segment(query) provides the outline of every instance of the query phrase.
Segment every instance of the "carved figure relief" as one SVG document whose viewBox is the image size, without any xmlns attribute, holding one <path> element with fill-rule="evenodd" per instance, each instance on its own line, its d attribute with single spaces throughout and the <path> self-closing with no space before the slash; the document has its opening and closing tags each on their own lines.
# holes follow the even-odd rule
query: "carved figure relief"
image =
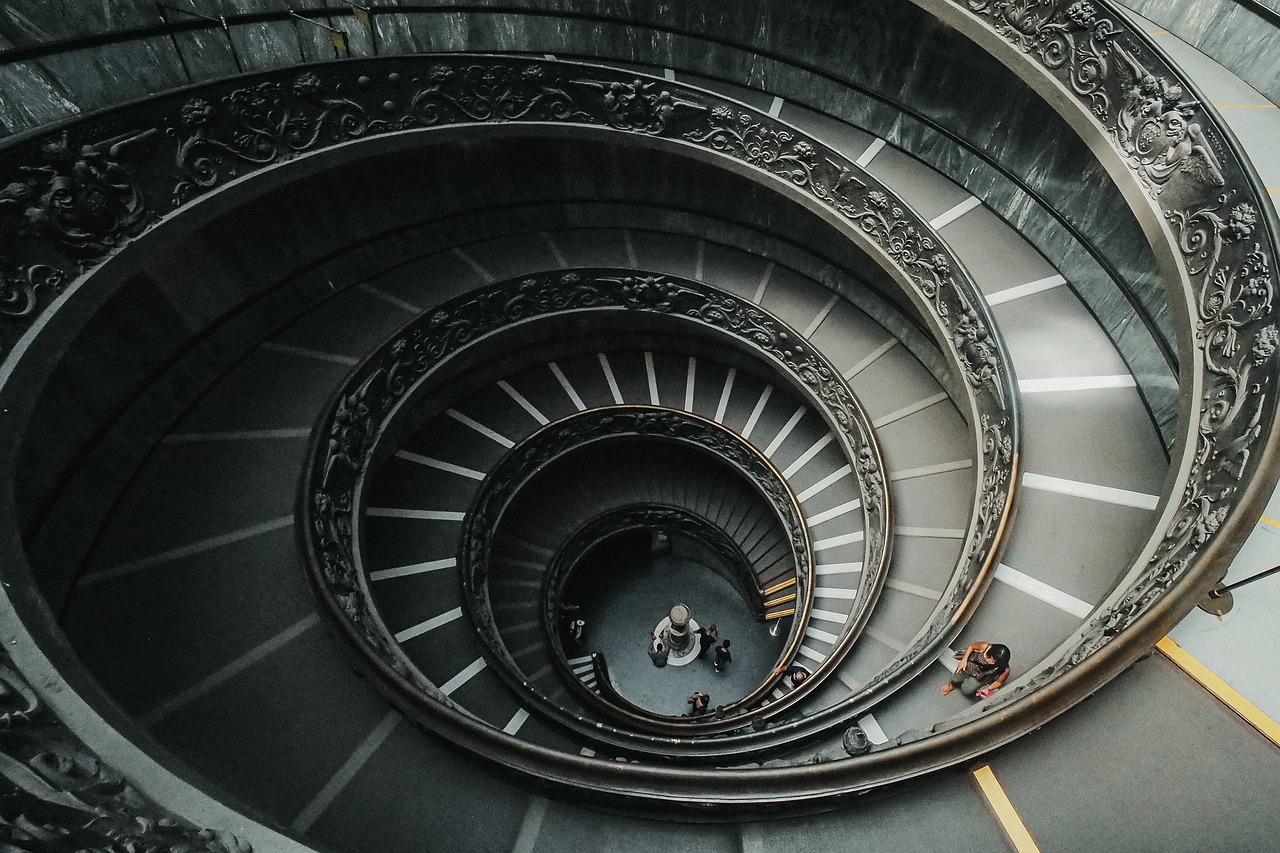
<svg viewBox="0 0 1280 853">
<path fill-rule="evenodd" d="M 68 130 L 41 145 L 42 165 L 20 167 L 20 179 L 0 190 L 0 215 L 4 230 L 22 236 L 53 237 L 75 258 L 96 259 L 143 232 L 157 216 L 148 207 L 137 182 L 137 167 L 150 153 L 157 130 L 127 132 L 99 142 L 76 141 Z"/>
<path fill-rule="evenodd" d="M 1118 112 L 1113 132 L 1119 147 L 1129 155 L 1130 162 L 1153 196 L 1157 198 L 1174 173 L 1186 173 L 1199 182 L 1221 187 L 1225 182 L 1219 161 L 1201 125 L 1196 119 L 1198 102 L 1187 97 L 1182 87 L 1150 72 L 1131 52 L 1116 43 L 1115 54 L 1121 61 L 1118 66 L 1125 80 L 1124 101 Z"/>
</svg>

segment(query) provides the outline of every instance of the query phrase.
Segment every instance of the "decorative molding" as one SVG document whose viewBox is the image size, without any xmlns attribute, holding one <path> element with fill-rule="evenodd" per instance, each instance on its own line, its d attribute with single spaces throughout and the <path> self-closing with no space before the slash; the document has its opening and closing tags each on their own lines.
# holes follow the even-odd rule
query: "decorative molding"
<svg viewBox="0 0 1280 853">
<path fill-rule="evenodd" d="M 0 655 L 0 777 L 4 806 L 0 813 L 0 845 L 7 851 L 172 851 L 176 853 L 252 853 L 252 847 L 229 832 L 200 828 L 156 805 L 96 756 L 45 707 L 30 685 L 16 672 L 7 656 Z"/>
<path fill-rule="evenodd" d="M 1220 572 L 1221 562 L 1203 559 L 1253 520 L 1242 501 L 1260 472 L 1261 450 L 1275 446 L 1276 347 L 1280 339 L 1274 268 L 1276 224 L 1259 185 L 1215 113 L 1149 39 L 1103 0 L 942 0 L 962 8 L 977 22 L 1029 57 L 1076 98 L 1108 140 L 1169 230 L 1174 258 L 1185 277 L 1193 310 L 1193 351 L 1182 354 L 1198 410 L 1191 415 L 1183 447 L 1189 455 L 1188 476 L 1171 499 L 1167 528 L 1157 533 L 1145 564 L 1138 564 L 1100 606 L 1075 638 L 1054 653 L 1040 672 L 998 694 L 985 708 L 1007 705 L 1089 660 L 1154 607 L 1174 586 Z"/>
<path fill-rule="evenodd" d="M 505 663 L 513 678 L 506 679 L 513 688 L 537 691 L 508 651 L 493 614 L 488 585 L 492 553 L 502 535 L 504 514 L 521 489 L 558 459 L 590 445 L 634 436 L 675 443 L 705 451 L 752 485 L 768 505 L 790 549 L 799 604 L 807 610 L 814 577 L 812 545 L 796 499 L 778 471 L 759 451 L 720 424 L 685 412 L 658 407 L 630 405 L 589 409 L 548 425 L 509 451 L 487 475 L 464 523 L 459 569 L 473 626 L 494 656 Z M 665 525 L 675 527 L 705 542 L 746 577 L 752 568 L 734 539 L 709 521 L 680 508 L 648 506 L 620 508 L 590 521 L 570 534 L 550 562 L 541 589 L 541 614 L 549 645 L 559 649 L 555 633 L 558 593 L 572 565 L 604 536 L 623 527 Z M 584 700 L 649 734 L 687 734 L 703 720 L 673 718 L 651 713 L 634 714 L 599 697 L 580 693 Z M 716 718 L 716 728 L 733 728 L 730 718 L 758 710 L 759 701 L 775 681 L 771 676 L 740 700 L 725 706 L 726 715 Z M 785 654 L 792 657 L 802 640 L 807 618 L 795 619 Z M 754 578 L 742 577 L 733 584 L 757 589 Z M 561 674 L 572 678 L 566 663 Z M 543 695 L 544 706 L 555 704 Z"/>
<path fill-rule="evenodd" d="M 357 546 L 360 508 L 354 504 L 378 441 L 408 399 L 423 394 L 437 367 L 483 337 L 536 319 L 581 312 L 635 312 L 662 316 L 693 333 L 719 335 L 789 377 L 791 385 L 803 390 L 835 432 L 840 445 L 857 470 L 866 537 L 858 606 L 850 619 L 855 637 L 883 585 L 889 554 L 891 520 L 882 460 L 867 416 L 841 376 L 790 327 L 745 300 L 700 283 L 659 275 L 633 275 L 625 271 L 575 270 L 538 275 L 499 284 L 458 297 L 409 325 L 348 378 L 324 424 L 309 466 L 308 523 L 317 584 L 358 637 L 364 649 L 428 696 L 444 700 L 393 641 L 378 615 L 364 579 Z M 810 564 L 807 533 L 786 484 L 755 474 L 739 442 L 721 442 L 715 451 L 747 472 L 776 506 L 790 505 L 792 547 L 800 566 Z M 484 548 L 472 540 L 459 556 L 464 580 L 470 590 L 483 589 Z M 476 629 L 501 658 L 486 595 L 468 597 Z M 468 530 L 494 531 L 502 502 L 477 499 L 467 519 Z M 587 439 L 577 433 L 587 428 L 572 419 L 573 429 L 555 424 L 535 436 L 543 443 L 556 439 L 562 451 Z M 626 429 L 615 413 L 604 434 Z M 689 441 L 690 425 L 683 422 L 674 436 Z M 513 449 L 511 459 L 521 460 L 530 450 Z M 658 421 L 645 421 L 647 429 L 656 429 Z"/>
</svg>

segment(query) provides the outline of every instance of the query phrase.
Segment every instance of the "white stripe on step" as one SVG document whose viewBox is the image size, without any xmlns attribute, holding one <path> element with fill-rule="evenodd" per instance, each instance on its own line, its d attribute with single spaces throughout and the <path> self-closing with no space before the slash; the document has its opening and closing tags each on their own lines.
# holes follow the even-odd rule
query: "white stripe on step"
<svg viewBox="0 0 1280 853">
<path fill-rule="evenodd" d="M 366 510 L 367 516 L 436 521 L 462 521 L 466 513 L 455 511 L 425 510 L 403 508 L 371 507 Z"/>
<path fill-rule="evenodd" d="M 486 662 L 484 658 L 480 657 L 473 662 L 443 685 L 439 688 L 444 695 L 449 696 L 482 670 L 487 666 Z"/>
<path fill-rule="evenodd" d="M 540 424 L 545 425 L 549 423 L 548 419 L 543 413 L 518 391 L 505 380 L 499 380 L 497 384 L 504 392 L 532 417 Z"/>
<path fill-rule="evenodd" d="M 446 415 L 506 448 L 510 448 L 514 446 L 513 442 L 495 431 L 454 409 L 447 409 Z"/>
<path fill-rule="evenodd" d="M 838 301 L 838 296 L 833 294 L 829 301 L 824 305 L 802 333 L 805 338 L 810 338 L 817 330 L 825 320 Z"/>
<path fill-rule="evenodd" d="M 397 642 L 402 643 L 428 632 L 436 628 L 460 618 L 462 614 L 462 609 L 458 607 L 424 621 L 416 625 L 398 632 L 394 636 Z"/>
<path fill-rule="evenodd" d="M 1053 276 L 1005 289 L 989 295 L 986 298 L 989 306 L 994 306 L 1042 292 L 1066 284 L 1066 280 L 1060 275 Z"/>
<path fill-rule="evenodd" d="M 775 262 L 769 261 L 763 271 L 756 290 L 753 296 L 753 302 L 759 305 L 764 297 L 770 280 L 775 268 Z"/>
<path fill-rule="evenodd" d="M 861 562 L 842 562 L 815 566 L 815 575 L 819 576 L 826 575 L 858 573 L 862 571 L 863 566 Z"/>
<path fill-rule="evenodd" d="M 616 404 L 622 404 L 624 401 L 613 371 L 605 353 L 599 353 L 598 358 L 611 393 L 613 399 Z"/>
<path fill-rule="evenodd" d="M 648 388 L 650 397 L 650 403 L 655 406 L 660 405 L 653 355 L 652 351 L 644 351 L 644 358 Z"/>
<path fill-rule="evenodd" d="M 1154 510 L 1159 502 L 1159 496 L 1028 472 L 1022 475 L 1022 485 L 1027 488 L 1061 494 L 1096 501 L 1150 510 Z"/>
<path fill-rule="evenodd" d="M 853 532 L 816 541 L 813 544 L 813 550 L 816 552 L 844 545 L 863 541 L 864 537 L 864 531 Z"/>
<path fill-rule="evenodd" d="M 586 405 L 571 384 L 557 363 L 549 361 L 548 365 L 550 369 L 566 394 L 578 410 L 582 411 L 586 409 Z"/>
<path fill-rule="evenodd" d="M 773 386 L 766 384 L 742 432 L 741 437 L 745 440 L 749 438 L 773 390 Z"/>
<path fill-rule="evenodd" d="M 771 457 L 776 452 L 789 436 L 805 413 L 807 407 L 802 404 L 793 414 L 780 430 L 764 451 L 765 456 Z"/>
<path fill-rule="evenodd" d="M 946 400 L 948 396 L 943 392 L 936 394 L 913 403 L 875 419 L 872 424 L 877 429 L 886 426 Z"/>
<path fill-rule="evenodd" d="M 827 433 L 815 443 L 791 464 L 783 473 L 784 479 L 789 479 L 802 469 L 811 459 L 834 439 L 833 433 Z"/>
<path fill-rule="evenodd" d="M 938 591 L 922 586 L 890 578 L 885 581 L 885 585 L 890 588 L 915 596 L 936 601 L 942 599 L 942 593 Z"/>
<path fill-rule="evenodd" d="M 418 464 L 477 480 L 482 480 L 484 476 L 483 472 L 424 456 L 409 451 L 401 450 L 393 454 L 398 458 Z"/>
<path fill-rule="evenodd" d="M 686 376 L 686 384 L 684 404 L 684 410 L 692 412 L 693 406 L 695 391 L 697 362 L 696 358 L 691 356 L 688 360 L 688 364 Z"/>
<path fill-rule="evenodd" d="M 973 459 L 966 459 L 898 471 L 890 475 L 890 481 L 895 482 L 967 469 L 973 467 Z"/>
<path fill-rule="evenodd" d="M 878 347 L 853 366 L 843 374 L 843 379 L 850 380 L 858 374 L 867 368 L 900 342 L 895 338 L 887 341 Z"/>
<path fill-rule="evenodd" d="M 730 368 L 727 374 L 714 418 L 717 423 L 723 423 L 724 418 L 730 396 L 736 375 L 736 368 Z"/>
<path fill-rule="evenodd" d="M 881 150 L 885 147 L 886 143 L 884 139 L 875 138 L 868 146 L 855 162 L 859 167 L 866 168 Z"/>
<path fill-rule="evenodd" d="M 836 482 L 851 474 L 851 465 L 844 465 L 821 480 L 803 491 L 797 497 L 798 502 L 803 503 L 817 495 Z"/>
<path fill-rule="evenodd" d="M 806 521 L 807 526 L 811 528 L 830 520 L 848 514 L 861 507 L 861 502 L 859 498 L 832 508 L 813 516 Z"/>
<path fill-rule="evenodd" d="M 930 220 L 929 225 L 935 229 L 941 229 L 981 205 L 981 199 L 971 196 Z"/>
<path fill-rule="evenodd" d="M 371 581 L 379 581 L 452 568 L 456 566 L 456 557 L 424 562 L 370 572 L 369 577 Z"/>
<path fill-rule="evenodd" d="M 1074 377 L 1062 377 L 1042 379 L 1028 379 L 1019 381 L 1019 391 L 1024 394 L 1058 392 L 1074 392 L 1090 390 L 1112 389 L 1136 387 L 1136 380 L 1131 374 L 1116 375 L 1086 376 Z"/>
<path fill-rule="evenodd" d="M 1027 575 L 1002 563 L 998 565 L 995 574 L 996 579 L 1054 607 L 1082 619 L 1087 617 L 1093 611 L 1093 605 Z"/>
</svg>

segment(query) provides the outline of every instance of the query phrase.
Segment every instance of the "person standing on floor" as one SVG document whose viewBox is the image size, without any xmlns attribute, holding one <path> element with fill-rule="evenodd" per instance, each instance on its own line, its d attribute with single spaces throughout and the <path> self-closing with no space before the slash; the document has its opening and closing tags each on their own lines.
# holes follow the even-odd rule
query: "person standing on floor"
<svg viewBox="0 0 1280 853">
<path fill-rule="evenodd" d="M 716 672 L 723 672 L 724 668 L 731 662 L 732 658 L 730 651 L 730 641 L 727 639 L 723 641 L 722 645 L 716 648 L 714 665 Z"/>
<path fill-rule="evenodd" d="M 651 642 L 649 648 L 648 653 L 654 666 L 660 668 L 667 666 L 669 655 L 669 650 L 661 639 L 655 635 L 651 635 Z"/>
<path fill-rule="evenodd" d="M 714 623 L 709 626 L 697 629 L 699 648 L 698 658 L 703 658 L 714 643 L 718 636 L 718 629 Z"/>
<path fill-rule="evenodd" d="M 709 706 L 709 694 L 699 692 L 695 692 L 688 698 L 687 703 L 691 706 L 686 716 L 698 716 L 707 713 Z"/>
</svg>

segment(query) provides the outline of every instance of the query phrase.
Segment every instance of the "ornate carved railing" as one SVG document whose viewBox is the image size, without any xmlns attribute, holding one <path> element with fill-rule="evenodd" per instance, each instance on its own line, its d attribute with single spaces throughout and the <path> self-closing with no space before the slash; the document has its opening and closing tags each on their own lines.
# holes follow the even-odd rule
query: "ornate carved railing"
<svg viewBox="0 0 1280 853">
<path fill-rule="evenodd" d="M 736 477 L 747 482 L 769 504 L 790 545 L 800 605 L 781 659 L 792 658 L 803 639 L 812 598 L 814 570 L 812 546 L 797 500 L 778 471 L 762 453 L 724 427 L 695 415 L 657 407 L 630 405 L 587 410 L 547 425 L 508 452 L 486 477 L 467 514 L 459 563 L 468 611 L 476 631 L 513 677 L 506 680 L 516 689 L 534 690 L 505 646 L 494 619 L 489 593 L 490 554 L 503 533 L 503 515 L 522 488 L 555 462 L 591 445 L 628 439 L 643 439 L 676 443 L 710 454 L 724 463 Z M 773 716 L 783 708 L 757 706 L 774 679 L 766 678 L 739 700 L 727 704 L 718 720 L 673 718 L 654 713 L 634 713 L 603 702 L 593 693 L 579 691 L 580 697 L 603 713 L 646 733 L 685 737 L 742 727 L 744 716 Z M 554 636 L 559 574 L 567 567 L 562 563 L 551 568 L 543 584 L 544 620 L 549 645 L 558 649 L 559 642 Z"/>
<path fill-rule="evenodd" d="M 750 611 L 763 618 L 763 599 L 755 566 L 732 536 L 709 520 L 687 508 L 650 504 L 643 504 L 619 508 L 592 519 L 571 533 L 549 562 L 541 596 L 547 607 L 548 627 L 554 625 L 554 603 L 562 598 L 563 589 L 575 567 L 587 554 L 604 541 L 621 533 L 640 530 L 661 530 L 680 534 L 694 540 L 711 551 L 719 565 L 707 567 L 721 576 L 736 590 Z M 792 579 L 799 583 L 792 567 Z"/>
<path fill-rule="evenodd" d="M 228 832 L 199 827 L 161 807 L 137 790 L 126 778 L 99 758 L 54 715 L 4 654 L 0 652 L 0 782 L 4 791 L 4 846 L 11 850 L 172 850 L 190 853 L 252 853 L 253 846 Z"/>
<path fill-rule="evenodd" d="M 958 567 L 945 594 L 949 609 L 971 610 L 989 574 L 1001 527 L 1013 504 L 1010 475 L 1017 443 L 1012 381 L 984 304 L 955 257 L 933 235 L 928 225 L 873 177 L 834 151 L 770 117 L 688 86 L 580 64 L 473 56 L 350 62 L 320 66 L 301 74 L 267 75 L 153 100 L 144 118 L 127 110 L 87 119 L 72 128 L 14 145 L 0 171 L 0 229 L 25 238 L 2 262 L 3 311 L 12 322 L 0 325 L 0 346 L 5 346 L 64 289 L 83 287 L 103 262 L 165 218 L 258 171 L 372 138 L 396 136 L 388 144 L 408 144 L 412 131 L 463 125 L 480 134 L 484 125 L 514 123 L 606 130 L 713 160 L 739 164 L 811 207 L 871 253 L 904 287 L 972 394 L 968 419 L 994 438 L 995 452 L 980 454 L 975 507 Z M 963 619 L 935 619 L 941 634 L 923 640 L 925 647 L 944 644 Z M 795 337 L 794 363 L 803 371 L 813 359 Z M 868 525 L 868 546 L 889 547 L 874 540 L 883 525 Z M 880 467 L 876 459 L 862 458 L 869 478 Z M 828 388 L 839 388 L 825 376 L 815 375 Z M 866 507 L 875 512 L 876 496 L 869 494 Z"/>
<path fill-rule="evenodd" d="M 1151 39 L 1105 2 L 1077 0 L 915 0 L 955 25 L 1052 100 L 1095 150 L 1126 192 L 1162 263 L 1171 304 L 1185 330 L 1179 355 L 1182 407 L 1177 444 L 1154 535 L 1131 570 L 1097 608 L 1082 629 L 1033 670 L 996 694 L 977 714 L 1023 702 L 1024 719 L 1033 716 L 1029 700 L 1067 707 L 1123 669 L 1174 624 L 1217 579 L 1276 483 L 1276 351 L 1280 338 L 1274 262 L 1278 227 L 1261 184 L 1220 117 Z M 1108 649 L 1124 631 L 1130 637 L 1120 648 Z M 1051 699 L 1040 689 L 1057 680 Z"/>
<path fill-rule="evenodd" d="M 828 148 L 763 113 L 685 85 L 582 64 L 482 56 L 452 56 L 445 58 L 403 58 L 318 65 L 303 73 L 278 72 L 216 84 L 63 123 L 48 133 L 29 135 L 6 147 L 0 170 L 0 235 L 6 238 L 0 269 L 0 352 L 5 355 L 0 393 L 26 394 L 31 385 L 10 385 L 31 340 L 50 321 L 50 309 L 87 311 L 120 282 L 139 254 L 130 252 L 160 223 L 173 221 L 199 201 L 207 213 L 228 207 L 237 194 L 218 191 L 243 185 L 268 168 L 276 181 L 287 179 L 290 165 L 324 153 L 326 164 L 360 153 L 364 141 L 378 138 L 384 147 L 411 145 L 415 132 L 460 125 L 476 135 L 497 124 L 525 123 L 544 132 L 612 134 L 749 172 L 827 219 L 878 261 L 902 285 L 971 394 L 969 416 L 994 434 L 993 452 L 982 455 L 974 513 L 947 601 L 960 606 L 950 622 L 934 621 L 942 644 L 970 612 L 989 573 L 1012 502 L 1011 476 L 1018 443 L 1012 381 L 985 307 L 958 262 L 921 219 L 863 170 Z M 316 494 L 315 517 L 326 558 L 340 557 L 349 549 L 349 494 Z M 359 445 L 364 391 L 356 389 L 339 408 L 348 422 L 334 437 L 345 450 Z M 335 561 L 322 564 L 334 585 L 338 612 L 359 612 L 357 590 Z M 811 355 L 798 339 L 778 348 L 801 370 L 813 370 Z M 508 745 L 519 767 L 558 758 Z M 452 721 L 460 741 L 484 740 L 466 720 Z M 864 467 L 879 471 L 878 460 L 863 459 Z M 868 524 L 868 544 L 881 526 Z M 346 463 L 338 454 L 331 471 Z M 387 672 L 406 674 L 391 663 Z"/>
<path fill-rule="evenodd" d="M 373 604 L 360 563 L 359 495 L 372 460 L 395 449 L 378 448 L 380 435 L 436 382 L 441 382 L 472 341 L 482 340 L 492 354 L 503 331 L 591 311 L 593 328 L 601 329 L 625 316 L 624 328 L 647 317 L 680 334 L 711 339 L 746 351 L 807 398 L 832 429 L 857 478 L 865 522 L 864 566 L 855 607 L 843 634 L 846 650 L 865 623 L 883 582 L 888 561 L 890 513 L 881 459 L 867 417 L 838 373 L 785 324 L 744 300 L 702 284 L 669 277 L 585 270 L 546 274 L 488 288 L 454 299 L 414 323 L 362 364 L 347 381 L 319 427 L 303 489 L 315 583 L 361 648 L 434 701 L 443 698 L 396 645 Z M 487 604 L 473 600 L 475 626 L 496 650 Z M 491 530 L 495 521 L 482 497 L 469 517 L 471 529 Z M 470 544 L 459 559 L 471 590 L 483 587 L 483 578 L 468 577 L 466 566 L 483 567 L 483 561 L 468 562 Z M 815 670 L 814 687 L 839 663 L 834 659 Z M 802 696 L 797 694 L 769 710 L 772 714 L 796 703 Z M 792 630 L 802 635 L 808 607 L 803 608 Z"/>
</svg>

